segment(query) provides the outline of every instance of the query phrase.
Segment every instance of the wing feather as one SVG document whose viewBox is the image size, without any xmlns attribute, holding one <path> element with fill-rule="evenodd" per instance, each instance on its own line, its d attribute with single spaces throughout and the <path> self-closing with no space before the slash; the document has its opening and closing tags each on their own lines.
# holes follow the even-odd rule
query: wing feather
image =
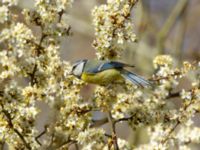
<svg viewBox="0 0 200 150">
<path fill-rule="evenodd" d="M 113 61 L 97 61 L 99 62 L 95 64 L 91 61 L 91 62 L 88 62 L 87 65 L 89 66 L 86 66 L 86 71 L 89 73 L 97 73 L 105 70 L 112 69 L 122 69 L 124 67 L 135 67 L 132 65 L 126 64 L 121 62 Z M 90 67 L 93 66 L 95 67 Z M 94 64 L 90 64 L 92 63 Z"/>
</svg>

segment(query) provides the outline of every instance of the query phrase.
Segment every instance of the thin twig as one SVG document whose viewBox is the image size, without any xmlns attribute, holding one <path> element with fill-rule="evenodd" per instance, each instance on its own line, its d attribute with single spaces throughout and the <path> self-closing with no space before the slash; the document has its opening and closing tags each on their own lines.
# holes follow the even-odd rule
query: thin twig
<svg viewBox="0 0 200 150">
<path fill-rule="evenodd" d="M 43 136 L 47 131 L 47 126 L 45 126 L 43 131 L 37 136 L 35 138 L 36 142 L 41 146 L 42 145 L 39 140 L 39 138 Z"/>
<path fill-rule="evenodd" d="M 123 121 L 128 121 L 132 120 L 135 115 L 134 113 L 132 116 L 128 117 L 121 118 L 114 121 L 116 122 L 113 123 L 117 123 Z"/>
<path fill-rule="evenodd" d="M 63 13 L 64 15 L 64 10 L 63 9 L 57 14 L 59 14 L 58 21 L 58 23 L 60 23 L 62 18 Z"/>
<path fill-rule="evenodd" d="M 47 36 L 44 32 L 43 30 L 43 26 L 41 24 L 41 30 L 42 34 L 38 45 L 37 46 L 37 52 L 36 53 L 37 57 L 41 54 L 40 49 L 42 46 L 42 44 L 44 40 Z M 37 71 L 37 64 L 35 61 L 34 67 L 32 73 L 29 73 L 31 80 L 30 78 L 31 82 L 30 80 L 32 87 L 36 82 L 35 75 Z"/>
<path fill-rule="evenodd" d="M 170 94 L 165 98 L 168 99 L 178 97 L 180 96 L 180 92 L 176 92 L 172 93 L 168 93 Z"/>
<path fill-rule="evenodd" d="M 33 69 L 32 73 L 29 74 L 31 79 L 30 78 L 31 86 L 33 86 L 34 85 L 36 81 L 35 80 L 35 74 L 37 70 L 37 64 L 35 64 Z"/>
<path fill-rule="evenodd" d="M 109 138 L 112 138 L 112 135 L 105 133 L 104 135 Z"/>
<path fill-rule="evenodd" d="M 164 139 L 160 142 L 163 144 L 165 144 L 168 139 L 170 139 L 170 137 L 171 135 L 180 123 L 180 121 L 178 119 L 177 121 L 173 127 L 169 130 L 168 134 L 165 139 Z"/>
</svg>

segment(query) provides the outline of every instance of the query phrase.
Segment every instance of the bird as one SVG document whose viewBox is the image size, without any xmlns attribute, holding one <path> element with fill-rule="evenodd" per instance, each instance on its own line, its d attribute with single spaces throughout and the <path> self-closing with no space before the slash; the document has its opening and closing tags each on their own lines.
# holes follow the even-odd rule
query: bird
<svg viewBox="0 0 200 150">
<path fill-rule="evenodd" d="M 76 61 L 72 66 L 72 69 L 70 73 L 71 74 L 87 83 L 102 85 L 107 85 L 113 83 L 122 83 L 126 80 L 127 80 L 136 85 L 140 87 L 144 87 L 152 85 L 151 84 L 148 80 L 144 79 L 143 77 L 136 74 L 127 70 L 126 67 L 132 68 L 136 66 L 128 64 L 122 62 L 109 60 L 98 60 L 92 59 L 93 60 L 84 59 Z"/>
</svg>

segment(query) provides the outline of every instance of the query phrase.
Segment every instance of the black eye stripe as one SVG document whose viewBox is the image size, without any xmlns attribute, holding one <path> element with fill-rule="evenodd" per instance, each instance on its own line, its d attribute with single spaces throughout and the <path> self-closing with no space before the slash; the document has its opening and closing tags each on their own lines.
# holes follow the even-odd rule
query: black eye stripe
<svg viewBox="0 0 200 150">
<path fill-rule="evenodd" d="M 73 69 L 77 67 L 80 63 L 84 63 L 85 64 L 87 60 L 85 59 L 81 60 L 76 61 L 73 65 L 72 63 L 72 67 Z"/>
<path fill-rule="evenodd" d="M 75 66 L 72 66 L 72 70 L 76 69 L 75 68 Z"/>
</svg>

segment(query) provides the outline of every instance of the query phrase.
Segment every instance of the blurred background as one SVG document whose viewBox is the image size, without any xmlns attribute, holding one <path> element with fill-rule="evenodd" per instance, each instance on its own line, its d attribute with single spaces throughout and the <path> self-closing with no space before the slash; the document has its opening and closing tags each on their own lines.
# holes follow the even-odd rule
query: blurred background
<svg viewBox="0 0 200 150">
<path fill-rule="evenodd" d="M 200 22 L 198 18 L 200 11 L 200 0 L 141 0 L 134 8 L 132 12 L 132 18 L 134 26 L 134 31 L 138 38 L 138 42 L 133 44 L 127 44 L 126 50 L 122 59 L 136 65 L 136 69 L 139 68 L 141 69 L 137 71 L 152 71 L 152 59 L 158 54 L 169 54 L 176 58 L 178 65 L 183 60 L 199 60 L 200 56 L 200 52 L 199 48 L 200 44 Z M 92 24 L 91 11 L 95 5 L 99 5 L 105 3 L 105 0 L 85 0 L 83 1 L 79 0 L 75 0 L 73 5 L 73 9 L 69 10 L 69 23 L 72 27 L 73 36 L 63 40 L 62 55 L 63 59 L 73 61 L 82 58 L 95 58 L 95 51 L 91 45 L 94 38 L 94 30 Z"/>
<path fill-rule="evenodd" d="M 176 60 L 175 65 L 180 66 L 182 61 L 185 60 L 191 61 L 200 60 L 200 21 L 199 17 L 200 11 L 200 0 L 140 0 L 137 5 L 133 8 L 131 16 L 134 24 L 134 32 L 136 33 L 138 40 L 136 43 L 127 44 L 121 61 L 135 65 L 136 67 L 134 71 L 147 77 L 150 77 L 153 72 L 153 68 L 152 61 L 155 56 L 159 54 L 169 54 Z M 94 33 L 94 29 L 92 23 L 91 11 L 95 5 L 100 5 L 107 2 L 104 0 L 74 0 L 73 7 L 66 12 L 68 13 L 64 17 L 71 26 L 73 35 L 62 39 L 61 46 L 61 56 L 63 60 L 73 62 L 79 59 L 86 58 L 90 59 L 95 58 L 95 51 L 92 46 L 92 42 L 95 38 Z M 144 143 L 146 139 L 143 138 L 141 132 L 131 133 L 126 124 L 119 124 L 117 131 L 120 137 L 124 139 L 131 139 L 135 144 Z M 19 0 L 19 6 L 13 9 L 20 15 L 23 8 L 33 9 L 34 4 L 34 0 Z M 39 108 L 47 110 L 38 117 L 38 127 L 41 131 L 49 115 L 45 104 L 40 103 Z M 83 96 L 87 99 L 92 93 L 93 86 L 89 86 L 84 89 Z M 184 87 L 189 88 L 188 81 L 184 80 L 178 88 L 180 89 Z M 96 118 L 100 118 L 105 114 L 94 114 Z M 34 34 L 37 35 L 38 30 L 33 29 Z M 106 125 L 104 129 L 107 129 Z M 196 121 L 199 126 L 200 124 Z"/>
<path fill-rule="evenodd" d="M 137 36 L 139 42 L 126 45 L 126 49 L 122 58 L 121 59 L 129 63 L 135 64 L 138 71 L 152 72 L 152 59 L 158 54 L 169 54 L 176 58 L 178 66 L 182 60 L 199 60 L 200 56 L 200 22 L 199 18 L 200 10 L 200 1 L 198 0 L 140 0 L 137 5 L 133 8 L 131 16 L 134 24 L 134 31 Z M 91 10 L 96 6 L 106 3 L 106 0 L 74 0 L 72 8 L 68 10 L 64 18 L 71 26 L 73 35 L 62 39 L 61 50 L 61 58 L 72 62 L 84 58 L 95 58 L 95 51 L 91 44 L 94 39 L 94 29 L 92 23 Z M 33 9 L 34 4 L 34 0 L 19 0 L 19 8 L 15 9 L 20 13 L 23 8 Z"/>
</svg>

